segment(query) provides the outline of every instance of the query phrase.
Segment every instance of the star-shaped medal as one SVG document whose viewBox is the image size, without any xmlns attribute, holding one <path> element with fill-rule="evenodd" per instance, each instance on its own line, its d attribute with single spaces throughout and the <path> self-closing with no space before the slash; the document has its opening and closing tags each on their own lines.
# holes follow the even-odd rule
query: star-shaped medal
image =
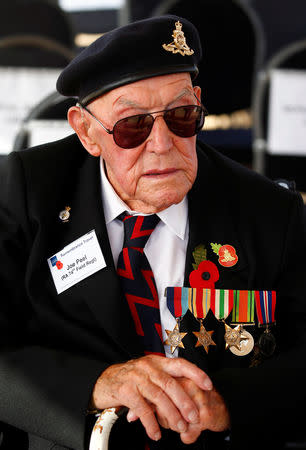
<svg viewBox="0 0 306 450">
<path fill-rule="evenodd" d="M 225 334 L 224 338 L 226 343 L 225 347 L 226 349 L 230 347 L 235 347 L 239 350 L 241 350 L 241 342 L 245 340 L 249 340 L 249 336 L 243 332 L 245 331 L 242 326 L 243 325 L 237 325 L 234 329 L 229 326 L 225 323 L 224 322 L 225 328 Z"/>
<path fill-rule="evenodd" d="M 169 345 L 171 348 L 171 354 L 172 352 L 173 354 L 177 347 L 184 348 L 185 348 L 183 343 L 182 340 L 185 336 L 188 333 L 180 333 L 179 328 L 179 324 L 177 323 L 172 331 L 168 330 L 165 330 L 167 334 L 168 337 L 164 342 L 165 345 Z"/>
<path fill-rule="evenodd" d="M 201 323 L 199 332 L 193 332 L 193 333 L 197 338 L 198 340 L 195 346 L 196 347 L 203 346 L 206 352 L 207 354 L 208 352 L 210 344 L 211 345 L 216 345 L 211 336 L 212 335 L 214 331 L 207 331 L 203 325 L 202 323 Z"/>
</svg>

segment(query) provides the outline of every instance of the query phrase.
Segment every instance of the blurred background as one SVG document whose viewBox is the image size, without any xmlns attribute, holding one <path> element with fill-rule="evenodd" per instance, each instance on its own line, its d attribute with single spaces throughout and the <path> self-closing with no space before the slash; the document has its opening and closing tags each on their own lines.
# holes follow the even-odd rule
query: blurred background
<svg viewBox="0 0 306 450">
<path fill-rule="evenodd" d="M 120 25 L 155 15 L 176 14 L 189 19 L 199 30 L 203 48 L 203 59 L 196 83 L 202 87 L 202 102 L 210 112 L 199 138 L 229 157 L 273 179 L 284 179 L 295 182 L 299 191 L 306 192 L 306 0 L 23 0 L 1 0 L 0 11 L 0 79 L 1 83 L 0 112 L 0 158 L 12 151 L 63 137 L 72 132 L 65 119 L 67 110 L 76 100 L 61 97 L 55 90 L 55 82 L 60 71 L 75 55 L 101 35 Z"/>
</svg>

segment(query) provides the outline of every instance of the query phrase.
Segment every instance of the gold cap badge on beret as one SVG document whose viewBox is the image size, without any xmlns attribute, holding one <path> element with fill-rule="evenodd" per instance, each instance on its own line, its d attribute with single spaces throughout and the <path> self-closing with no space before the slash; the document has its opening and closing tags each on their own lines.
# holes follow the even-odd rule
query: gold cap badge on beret
<svg viewBox="0 0 306 450">
<path fill-rule="evenodd" d="M 184 56 L 185 55 L 191 55 L 195 52 L 187 45 L 185 36 L 183 31 L 182 30 L 182 24 L 178 21 L 174 23 L 176 28 L 173 32 L 172 36 L 175 40 L 169 44 L 163 44 L 162 47 L 167 51 L 169 51 L 175 54 L 175 53 L 179 53 Z"/>
</svg>

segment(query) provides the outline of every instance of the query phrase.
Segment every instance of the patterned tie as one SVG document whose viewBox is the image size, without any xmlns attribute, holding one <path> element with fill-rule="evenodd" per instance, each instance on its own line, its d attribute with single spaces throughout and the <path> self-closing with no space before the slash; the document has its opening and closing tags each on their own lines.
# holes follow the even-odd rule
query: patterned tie
<svg viewBox="0 0 306 450">
<path fill-rule="evenodd" d="M 117 272 L 119 276 L 124 293 L 130 308 L 135 325 L 136 331 L 142 341 L 143 347 L 145 354 L 157 354 L 164 355 L 164 349 L 162 341 L 162 336 L 158 296 L 153 273 L 149 263 L 144 253 L 144 247 L 159 220 L 158 216 L 154 215 L 144 216 L 132 216 L 124 213 L 118 217 L 124 223 L 124 239 L 123 248 L 118 259 Z"/>
</svg>

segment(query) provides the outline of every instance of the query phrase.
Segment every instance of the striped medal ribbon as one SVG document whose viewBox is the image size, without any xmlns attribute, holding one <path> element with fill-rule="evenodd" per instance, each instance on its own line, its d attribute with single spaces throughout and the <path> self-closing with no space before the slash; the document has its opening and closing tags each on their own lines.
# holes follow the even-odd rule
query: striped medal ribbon
<svg viewBox="0 0 306 450">
<path fill-rule="evenodd" d="M 259 326 L 266 326 L 270 324 L 275 324 L 276 295 L 276 291 L 255 291 L 255 299 L 256 309 L 258 321 Z"/>
<path fill-rule="evenodd" d="M 233 290 L 233 301 L 232 320 L 232 324 L 254 325 L 255 298 L 255 292 L 247 290 Z"/>
<path fill-rule="evenodd" d="M 228 317 L 231 312 L 233 308 L 233 303 L 234 297 L 233 290 L 221 289 L 216 289 L 211 291 L 211 309 L 215 316 L 219 320 L 224 320 Z"/>
<path fill-rule="evenodd" d="M 190 298 L 189 288 L 179 287 L 166 287 L 166 292 L 167 306 L 173 317 L 178 318 L 182 318 L 186 313 L 189 307 L 189 296 Z"/>
</svg>

